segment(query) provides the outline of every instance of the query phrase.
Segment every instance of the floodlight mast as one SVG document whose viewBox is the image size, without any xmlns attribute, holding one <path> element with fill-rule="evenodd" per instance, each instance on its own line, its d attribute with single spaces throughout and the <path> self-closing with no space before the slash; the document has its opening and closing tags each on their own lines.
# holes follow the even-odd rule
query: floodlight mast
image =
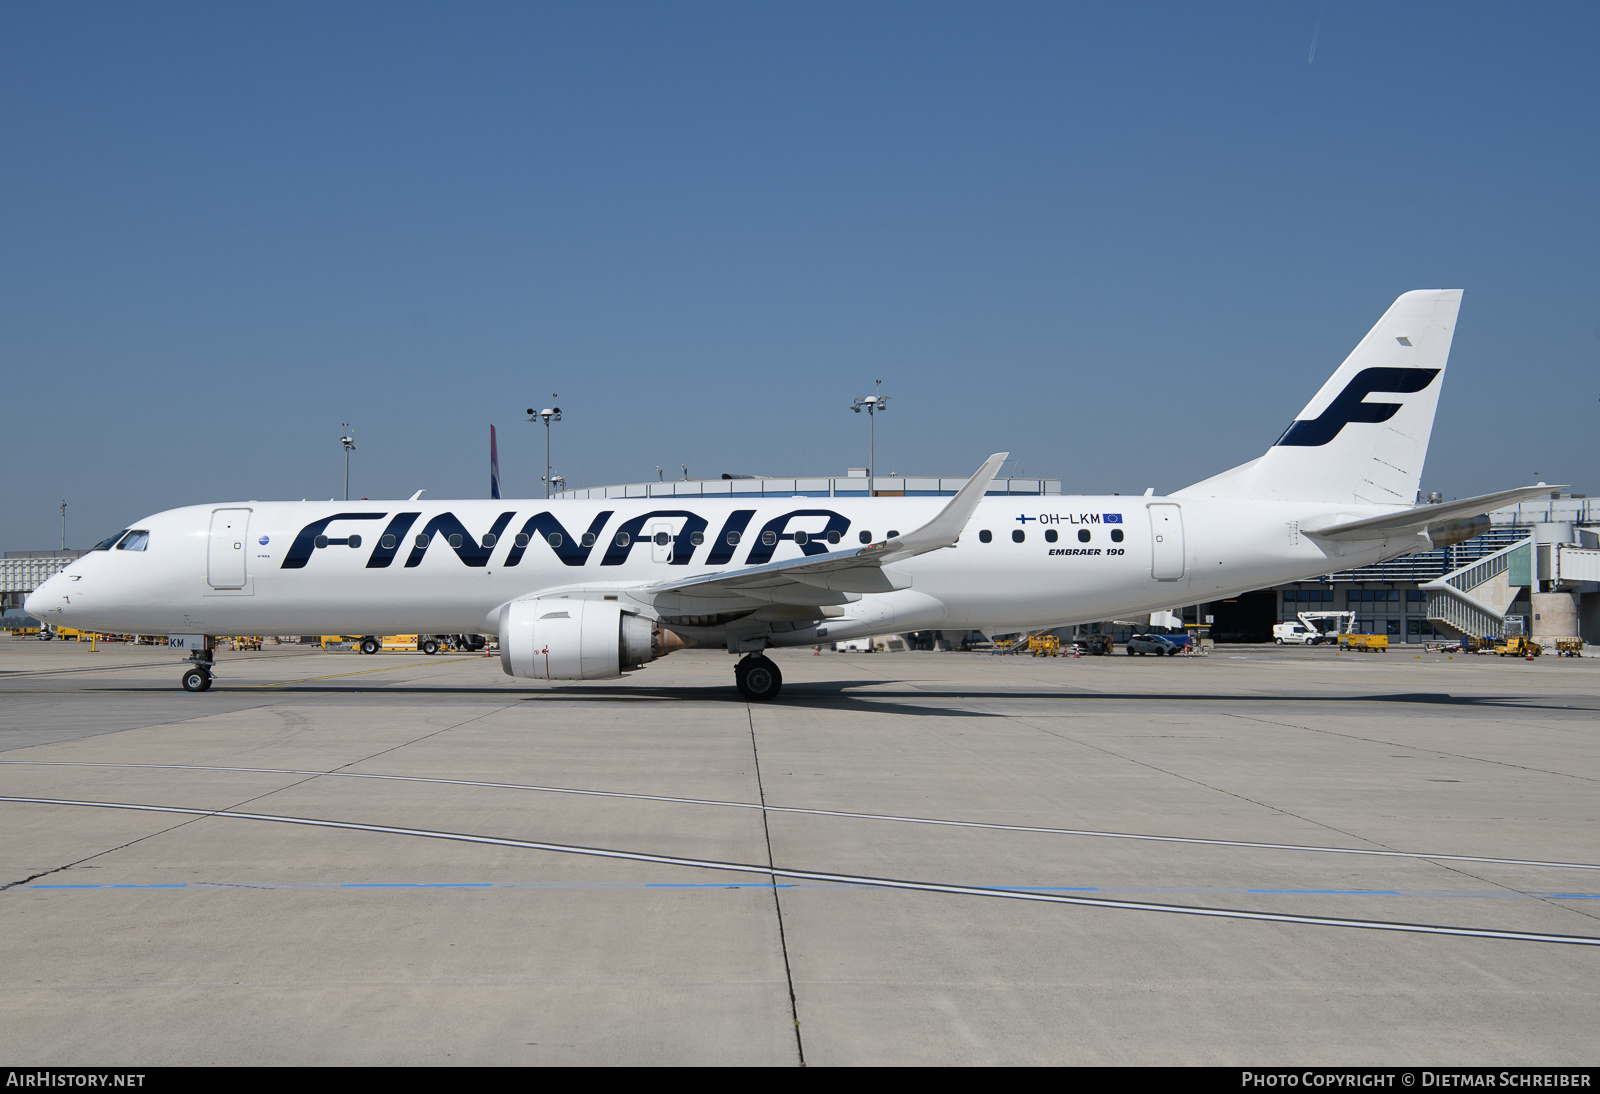
<svg viewBox="0 0 1600 1094">
<path fill-rule="evenodd" d="M 866 397 L 856 397 L 850 408 L 858 414 L 864 410 L 869 414 L 869 464 L 867 469 L 868 481 L 868 495 L 872 497 L 873 489 L 872 483 L 875 475 L 875 426 L 874 419 L 876 413 L 886 411 L 889 397 L 881 395 L 882 380 L 878 378 L 874 394 Z"/>
<path fill-rule="evenodd" d="M 349 500 L 349 463 L 350 453 L 356 449 L 353 440 L 353 431 L 348 423 L 341 423 L 341 429 L 345 431 L 340 438 L 344 453 L 344 494 L 345 500 Z"/>
<path fill-rule="evenodd" d="M 550 497 L 552 484 L 550 454 L 550 423 L 561 420 L 561 409 L 553 403 L 559 396 L 554 393 L 552 395 L 552 406 L 538 410 L 529 407 L 526 412 L 529 416 L 526 420 L 530 422 L 543 422 L 546 428 L 546 457 L 543 481 L 546 500 Z"/>
</svg>

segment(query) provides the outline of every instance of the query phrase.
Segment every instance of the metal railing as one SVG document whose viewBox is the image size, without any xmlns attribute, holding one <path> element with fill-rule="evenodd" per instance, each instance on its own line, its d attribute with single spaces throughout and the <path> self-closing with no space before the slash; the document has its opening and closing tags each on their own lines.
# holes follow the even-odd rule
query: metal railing
<svg viewBox="0 0 1600 1094">
<path fill-rule="evenodd" d="M 1422 584 L 1421 588 L 1428 593 L 1428 619 L 1463 634 L 1478 637 L 1499 636 L 1505 620 L 1504 612 L 1494 608 L 1472 595 L 1473 591 L 1507 571 L 1510 554 L 1527 546 L 1531 539 L 1524 529 L 1513 542 L 1452 572 Z"/>
</svg>

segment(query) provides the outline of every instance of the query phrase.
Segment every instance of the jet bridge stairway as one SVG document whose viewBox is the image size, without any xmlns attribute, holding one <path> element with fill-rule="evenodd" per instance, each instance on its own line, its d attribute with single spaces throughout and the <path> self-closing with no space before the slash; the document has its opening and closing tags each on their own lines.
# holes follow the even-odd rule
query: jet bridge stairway
<svg viewBox="0 0 1600 1094">
<path fill-rule="evenodd" d="M 1500 635 L 1505 619 L 1505 611 L 1516 597 L 1519 588 L 1509 583 L 1511 556 L 1518 551 L 1529 552 L 1532 544 L 1531 538 L 1524 539 L 1420 586 L 1427 594 L 1427 617 L 1439 630 L 1452 631 L 1458 636 L 1488 637 Z"/>
</svg>

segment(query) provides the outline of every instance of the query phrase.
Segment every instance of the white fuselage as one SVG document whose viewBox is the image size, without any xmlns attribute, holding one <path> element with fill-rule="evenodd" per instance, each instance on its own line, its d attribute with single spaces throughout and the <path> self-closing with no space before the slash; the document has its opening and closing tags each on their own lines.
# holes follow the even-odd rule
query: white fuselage
<svg viewBox="0 0 1600 1094">
<path fill-rule="evenodd" d="M 26 610 L 47 623 L 127 634 L 493 633 L 498 607 L 515 599 L 572 589 L 580 595 L 614 594 L 630 612 L 671 620 L 706 645 L 723 641 L 728 616 L 740 613 L 746 650 L 755 626 L 764 644 L 778 646 L 909 630 L 1030 628 L 1107 619 L 1205 601 L 1374 562 L 1428 546 L 1416 538 L 1329 543 L 1301 533 L 1302 523 L 1373 516 L 1395 508 L 1306 502 L 1114 496 L 992 496 L 982 500 L 954 548 L 933 551 L 886 567 L 905 587 L 893 592 L 840 595 L 827 609 L 755 597 L 737 606 L 649 590 L 653 584 L 850 548 L 920 526 L 937 514 L 948 498 L 662 498 L 601 501 L 251 502 L 186 507 L 157 514 L 131 526 L 149 533 L 143 549 L 92 551 L 29 595 Z"/>
</svg>

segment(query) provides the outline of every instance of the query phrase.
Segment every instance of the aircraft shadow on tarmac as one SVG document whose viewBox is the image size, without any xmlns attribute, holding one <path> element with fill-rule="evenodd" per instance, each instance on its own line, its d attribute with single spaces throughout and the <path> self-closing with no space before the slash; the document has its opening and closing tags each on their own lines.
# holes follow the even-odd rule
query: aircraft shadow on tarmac
<svg viewBox="0 0 1600 1094">
<path fill-rule="evenodd" d="M 1101 692 L 981 687 L 977 688 L 935 689 L 871 679 L 786 684 L 774 708 L 797 707 L 961 717 L 1005 717 L 1004 713 L 936 705 L 941 701 L 1048 701 L 1072 703 L 1119 702 L 1230 704 L 1292 704 L 1321 708 L 1360 703 L 1377 703 L 1418 706 L 1592 712 L 1600 708 L 1591 696 L 1572 696 L 1574 703 L 1554 703 L 1537 696 L 1499 695 L 1472 696 L 1419 692 L 1279 696 L 1259 693 L 1177 693 Z M 560 685 L 535 691 L 506 688 L 411 686 L 379 686 L 363 683 L 307 682 L 231 687 L 221 680 L 211 694 L 339 694 L 440 696 L 455 695 L 503 696 L 530 702 L 609 702 L 710 701 L 742 704 L 746 702 L 732 686 L 674 687 L 631 686 L 617 683 Z M 84 693 L 98 691 L 169 693 L 174 689 L 164 686 L 130 687 L 83 688 Z M 870 693 L 850 694 L 853 690 L 871 688 Z"/>
</svg>

